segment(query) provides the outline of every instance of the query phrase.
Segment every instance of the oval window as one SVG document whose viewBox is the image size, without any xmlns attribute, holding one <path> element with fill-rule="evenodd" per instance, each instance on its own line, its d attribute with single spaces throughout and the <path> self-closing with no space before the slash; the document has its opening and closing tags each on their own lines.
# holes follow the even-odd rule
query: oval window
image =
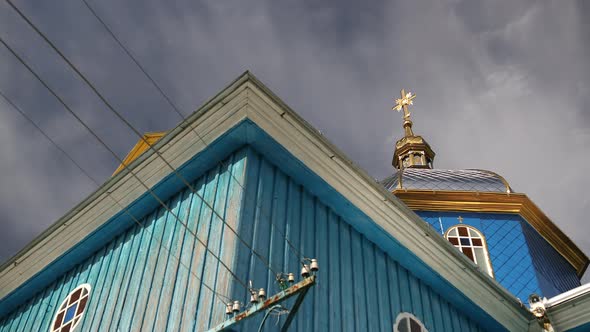
<svg viewBox="0 0 590 332">
<path fill-rule="evenodd" d="M 82 284 L 69 293 L 60 305 L 58 310 L 50 327 L 50 332 L 72 332 L 81 320 L 88 303 L 91 288 L 90 284 Z"/>
</svg>

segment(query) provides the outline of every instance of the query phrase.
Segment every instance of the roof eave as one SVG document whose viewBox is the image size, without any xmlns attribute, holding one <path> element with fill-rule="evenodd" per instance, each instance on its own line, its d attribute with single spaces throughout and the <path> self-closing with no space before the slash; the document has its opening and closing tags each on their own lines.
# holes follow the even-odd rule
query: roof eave
<svg viewBox="0 0 590 332">
<path fill-rule="evenodd" d="M 578 330 L 582 327 L 586 328 L 590 328 L 590 284 L 586 284 L 554 297 L 548 300 L 546 306 L 548 315 L 553 326 L 556 331 L 565 331 L 577 328 Z"/>
</svg>

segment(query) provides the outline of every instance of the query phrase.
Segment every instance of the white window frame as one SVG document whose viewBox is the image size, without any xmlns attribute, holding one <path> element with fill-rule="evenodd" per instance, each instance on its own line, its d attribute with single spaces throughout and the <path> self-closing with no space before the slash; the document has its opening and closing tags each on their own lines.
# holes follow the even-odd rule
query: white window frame
<svg viewBox="0 0 590 332">
<path fill-rule="evenodd" d="M 54 328 L 57 319 L 60 313 L 66 313 L 69 307 L 75 303 L 78 305 L 83 298 L 87 298 L 84 308 L 81 313 L 77 314 L 75 313 L 73 319 L 69 320 L 74 322 L 71 326 L 69 331 L 73 332 L 82 320 L 84 314 L 88 308 L 91 290 L 91 285 L 87 283 L 78 286 L 67 295 L 57 308 L 58 308 L 55 313 L 49 327 L 49 332 L 59 332 L 64 325 L 62 323 L 59 328 L 55 329 Z M 83 291 L 77 300 L 73 302 L 68 304 L 68 302 L 73 294 L 79 290 L 83 290 L 84 288 L 88 292 L 82 296 Z M 79 309 L 76 307 L 76 311 Z M 66 317 L 62 317 L 62 320 Z M 65 306 L 65 308 L 61 308 Z"/>
<path fill-rule="evenodd" d="M 472 261 L 482 269 L 486 273 L 494 279 L 494 274 L 485 237 L 481 231 L 472 226 L 464 224 L 458 224 L 451 227 L 445 232 L 444 237 L 456 248 L 463 253 L 462 249 L 463 247 L 472 249 L 474 259 Z M 475 254 L 474 248 L 479 248 L 483 249 L 483 253 L 485 258 L 485 262 L 478 262 L 477 256 Z M 458 238 L 458 246 L 450 242 L 449 238 L 451 231 L 455 230 L 456 228 L 457 236 L 452 236 Z M 459 227 L 463 227 L 468 229 L 468 236 L 463 236 L 459 235 L 458 230 Z M 480 239 L 482 243 L 482 246 L 474 245 L 472 239 Z M 468 238 L 470 245 L 463 245 L 461 242 L 461 238 Z M 472 235 L 472 232 L 475 233 L 476 237 Z"/>
<path fill-rule="evenodd" d="M 406 312 L 400 312 L 397 317 L 393 328 L 393 332 L 399 332 L 398 328 L 401 321 L 407 318 L 407 319 L 412 320 L 417 323 L 420 327 L 421 328 L 421 332 L 428 332 L 427 328 L 425 326 L 420 319 L 419 319 L 414 315 L 412 313 Z M 411 324 L 408 328 L 408 332 L 410 332 Z"/>
</svg>

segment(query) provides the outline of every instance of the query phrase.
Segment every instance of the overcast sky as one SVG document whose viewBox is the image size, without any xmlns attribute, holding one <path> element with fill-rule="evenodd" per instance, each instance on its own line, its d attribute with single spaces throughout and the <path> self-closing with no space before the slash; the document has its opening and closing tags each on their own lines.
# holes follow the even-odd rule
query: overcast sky
<svg viewBox="0 0 590 332">
<path fill-rule="evenodd" d="M 590 254 L 590 230 L 586 216 L 589 210 L 590 118 L 590 4 L 582 1 L 467 0 L 413 1 L 265 1 L 138 1 L 88 0 L 96 10 L 187 116 L 247 68 L 373 177 L 380 179 L 392 173 L 391 159 L 394 143 L 403 134 L 401 115 L 390 110 L 402 87 L 418 94 L 412 112 L 415 133 L 425 137 L 436 152 L 435 167 L 446 169 L 481 168 L 495 171 L 507 179 L 515 191 L 527 194 L 586 254 Z M 5 261 L 97 187 L 0 98 L 0 261 Z M 171 130 L 181 120 L 85 7 L 81 0 L 55 1 L 14 0 L 19 6 L 141 132 Z M 122 158 L 138 138 L 116 119 L 3 0 L 0 4 L 0 36 L 10 43 L 73 107 Z M 4 48 L 0 46 L 0 89 L 8 95 L 102 184 L 118 164 L 32 77 Z"/>
</svg>

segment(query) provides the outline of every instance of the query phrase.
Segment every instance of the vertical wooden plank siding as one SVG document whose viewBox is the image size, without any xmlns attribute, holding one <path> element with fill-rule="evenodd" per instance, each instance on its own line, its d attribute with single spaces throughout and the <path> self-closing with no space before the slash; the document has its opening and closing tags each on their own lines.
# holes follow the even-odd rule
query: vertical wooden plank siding
<svg viewBox="0 0 590 332">
<path fill-rule="evenodd" d="M 215 208 L 212 203 L 216 193 L 219 179 L 217 171 L 213 170 L 208 175 L 209 180 L 205 188 L 204 196 L 205 200 L 202 206 L 201 213 L 199 218 L 202 222 L 198 234 L 199 238 L 207 240 L 205 241 L 206 247 L 200 243 L 195 250 L 198 257 L 202 257 L 198 266 L 200 270 L 200 277 L 203 283 L 209 285 L 213 285 L 213 268 L 216 261 L 211 261 L 215 258 L 207 249 L 214 251 L 214 247 L 210 245 L 215 241 L 211 237 L 212 233 L 210 229 L 216 225 L 211 224 L 214 220 L 212 207 Z M 205 287 L 201 285 L 199 289 L 196 306 L 196 312 L 201 314 L 195 316 L 195 324 L 192 329 L 198 331 L 206 330 L 210 315 L 211 302 L 214 298 L 215 294 Z M 217 232 L 213 232 L 213 238 L 219 234 Z"/>
<path fill-rule="evenodd" d="M 341 251 L 340 250 L 340 236 L 338 216 L 331 211 L 329 211 L 329 219 L 328 232 L 329 236 L 326 245 L 328 249 L 329 258 L 326 262 L 326 268 L 322 270 L 322 273 L 327 273 L 328 280 L 337 280 L 341 277 L 340 262 Z M 329 315 L 329 321 L 328 325 L 332 331 L 342 331 L 343 317 L 340 316 L 343 311 L 342 300 L 341 302 L 342 290 L 329 293 L 328 299 Z M 333 245 L 328 245 L 329 243 Z"/>
<path fill-rule="evenodd" d="M 243 285 L 252 279 L 254 288 L 265 288 L 269 296 L 280 291 L 274 277 L 276 272 L 292 272 L 300 279 L 301 257 L 318 258 L 320 266 L 317 283 L 307 295 L 291 327 L 290 331 L 391 331 L 400 312 L 409 312 L 419 318 L 429 331 L 480 331 L 484 330 L 462 313 L 460 309 L 444 299 L 444 290 L 433 290 L 355 229 L 338 211 L 338 207 L 329 207 L 270 162 L 250 148 L 244 148 L 204 174 L 192 184 L 197 193 L 185 189 L 165 201 L 172 213 L 158 206 L 137 224 L 131 227 L 45 289 L 41 290 L 26 303 L 0 321 L 0 331 L 48 331 L 58 305 L 72 289 L 83 283 L 91 284 L 92 290 L 86 312 L 78 331 L 203 331 L 223 321 L 225 305 L 229 299 L 248 304 L 249 294 Z M 257 331 L 261 322 L 262 314 L 238 324 L 234 331 Z M 271 318 L 262 330 L 268 332 L 278 330 Z M 240 280 L 236 280 L 223 264 L 229 267 Z M 175 215 L 187 226 L 181 225 Z M 294 304 L 291 298 L 286 305 Z"/>
<path fill-rule="evenodd" d="M 302 256 L 319 259 L 320 269 L 317 284 L 310 290 L 291 327 L 291 331 L 392 331 L 397 315 L 403 312 L 410 312 L 420 319 L 429 331 L 478 331 L 483 330 L 456 307 L 444 299 L 444 290 L 433 290 L 356 230 L 334 209 L 328 207 L 304 188 L 282 173 L 278 167 L 251 150 L 249 154 L 246 175 L 247 192 L 245 196 L 240 233 L 261 254 L 268 258 L 272 268 L 287 268 L 278 272 L 294 272 L 298 279 L 301 267 L 298 255 L 290 247 L 283 235 L 295 246 Z M 238 252 L 237 273 L 245 279 L 252 280 L 257 287 L 265 287 L 270 295 L 280 291 L 267 267 L 247 250 L 240 248 L 244 252 Z M 235 331 L 257 331 L 264 315 L 261 314 L 239 324 Z M 247 303 L 247 294 L 236 286 L 232 293 L 234 298 Z M 268 332 L 278 329 L 269 319 L 262 330 Z"/>
<path fill-rule="evenodd" d="M 29 301 L 14 310 L 0 321 L 0 331 L 48 331 L 58 306 L 72 289 L 83 283 L 90 283 L 92 289 L 84 316 L 76 331 L 152 331 L 176 330 L 192 331 L 197 320 L 199 324 L 196 330 L 202 330 L 223 320 L 222 301 L 201 285 L 201 279 L 218 292 L 227 296 L 234 281 L 230 274 L 221 265 L 175 218 L 162 207 L 154 206 L 155 210 L 140 221 L 141 225 L 134 225 L 108 243 L 101 249 L 32 297 Z M 227 230 L 223 221 L 212 213 L 199 196 L 203 197 L 233 228 L 237 229 L 241 206 L 242 190 L 247 151 L 243 148 L 193 183 L 198 195 L 193 193 L 187 188 L 166 201 L 171 210 L 205 243 L 209 243 L 213 252 L 221 257 L 228 266 L 233 267 L 236 241 L 235 235 Z"/>
</svg>

